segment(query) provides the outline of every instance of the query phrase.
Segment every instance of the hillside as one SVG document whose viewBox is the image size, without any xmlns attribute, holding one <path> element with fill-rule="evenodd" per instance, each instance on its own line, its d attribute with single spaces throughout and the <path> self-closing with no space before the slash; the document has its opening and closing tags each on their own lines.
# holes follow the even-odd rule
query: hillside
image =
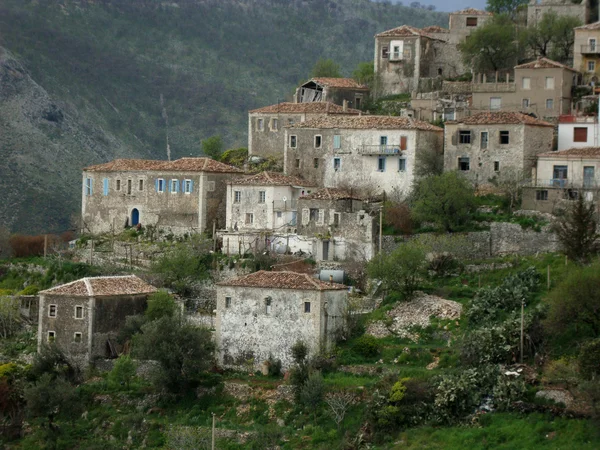
<svg viewBox="0 0 600 450">
<path fill-rule="evenodd" d="M 200 140 L 219 133 L 228 145 L 245 146 L 247 137 L 246 112 L 250 109 L 289 98 L 297 82 L 305 78 L 318 58 L 329 56 L 341 64 L 347 76 L 359 62 L 372 59 L 374 33 L 405 23 L 417 26 L 447 23 L 446 14 L 363 0 L 174 0 L 168 3 L 152 0 L 45 0 L 3 0 L 0 4 L 0 44 L 16 57 L 3 57 L 0 90 L 0 153 L 4 159 L 0 169 L 0 183 L 9 200 L 0 206 L 0 224 L 21 232 L 61 231 L 69 227 L 70 214 L 78 212 L 80 199 L 80 169 L 87 164 L 126 155 L 165 158 L 166 125 L 161 100 L 168 117 L 172 158 L 200 154 Z M 10 66 L 21 66 L 27 87 L 16 89 Z M 52 105 L 62 112 L 63 122 L 49 121 L 39 117 Z"/>
</svg>

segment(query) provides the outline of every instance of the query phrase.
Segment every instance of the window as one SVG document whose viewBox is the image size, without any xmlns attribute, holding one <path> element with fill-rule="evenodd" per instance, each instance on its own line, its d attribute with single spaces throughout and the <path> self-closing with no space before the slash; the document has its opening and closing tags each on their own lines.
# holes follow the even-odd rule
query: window
<svg viewBox="0 0 600 450">
<path fill-rule="evenodd" d="M 499 138 L 499 143 L 503 145 L 509 144 L 509 131 L 500 131 Z"/>
<path fill-rule="evenodd" d="M 295 166 L 296 168 L 300 168 L 300 160 L 298 157 L 295 161 Z"/>
<path fill-rule="evenodd" d="M 179 189 L 179 181 L 175 179 L 172 179 L 171 182 L 170 189 L 171 193 L 178 193 Z"/>
<path fill-rule="evenodd" d="M 341 135 L 334 135 L 333 138 L 333 148 L 336 149 L 340 149 L 341 147 Z"/>
<path fill-rule="evenodd" d="M 406 171 L 406 159 L 404 158 L 400 158 L 399 161 L 399 171 L 402 172 Z"/>
<path fill-rule="evenodd" d="M 596 65 L 595 61 L 588 61 L 587 64 L 587 71 L 590 72 L 595 72 L 595 65 Z"/>
<path fill-rule="evenodd" d="M 485 131 L 480 133 L 480 148 L 483 149 L 487 149 L 488 145 L 488 136 L 489 136 L 487 131 Z"/>
<path fill-rule="evenodd" d="M 274 118 L 271 121 L 271 131 L 278 131 L 278 119 Z"/>
<path fill-rule="evenodd" d="M 355 97 L 355 107 L 356 109 L 360 109 L 361 105 L 361 98 L 359 97 Z"/>
<path fill-rule="evenodd" d="M 469 171 L 470 169 L 470 159 L 467 157 L 460 157 L 458 160 L 458 166 L 459 170 L 464 171 Z"/>
<path fill-rule="evenodd" d="M 281 211 L 277 211 L 276 216 L 279 220 L 280 219 L 282 218 L 282 213 Z"/>
<path fill-rule="evenodd" d="M 109 194 L 109 180 L 108 178 L 104 178 L 103 181 L 103 195 L 106 196 Z"/>
<path fill-rule="evenodd" d="M 295 122 L 295 120 L 291 118 L 289 118 L 288 121 L 288 125 L 293 125 Z"/>
<path fill-rule="evenodd" d="M 552 90 L 553 90 L 555 86 L 554 83 L 554 77 L 545 77 L 545 89 Z"/>
<path fill-rule="evenodd" d="M 289 146 L 292 148 L 296 148 L 297 146 L 297 136 L 295 135 L 291 135 L 289 138 Z"/>
<path fill-rule="evenodd" d="M 120 191 L 121 189 L 121 181 L 122 180 L 118 179 L 116 181 L 116 191 Z"/>
<path fill-rule="evenodd" d="M 502 105 L 502 99 L 499 97 L 491 97 L 490 100 L 490 110 L 497 110 L 501 109 Z"/>
<path fill-rule="evenodd" d="M 500 162 L 498 161 L 494 161 L 494 170 L 495 172 L 499 172 L 500 170 Z"/>
<path fill-rule="evenodd" d="M 596 50 L 596 44 L 597 40 L 595 38 L 591 38 L 588 40 L 589 48 L 590 52 L 595 52 Z"/>
<path fill-rule="evenodd" d="M 189 179 L 185 179 L 183 182 L 184 192 L 185 194 L 189 194 L 192 193 L 193 189 L 193 181 Z"/>
<path fill-rule="evenodd" d="M 318 219 L 319 210 L 316 208 L 310 208 L 309 211 L 309 220 L 312 221 L 317 221 Z"/>
<path fill-rule="evenodd" d="M 471 142 L 471 131 L 469 130 L 459 130 L 459 144 L 470 144 Z"/>
<path fill-rule="evenodd" d="M 400 139 L 400 150 L 405 151 L 403 150 L 407 150 L 407 136 L 401 136 Z"/>
<path fill-rule="evenodd" d="M 333 161 L 333 167 L 336 172 L 340 170 L 341 166 L 341 158 L 334 158 Z"/>
<path fill-rule="evenodd" d="M 337 227 L 340 225 L 340 220 L 341 214 L 339 213 L 334 213 L 334 218 L 333 225 Z"/>
<path fill-rule="evenodd" d="M 84 310 L 83 306 L 75 306 L 74 317 L 76 319 L 83 319 Z"/>
<path fill-rule="evenodd" d="M 529 77 L 523 77 L 522 80 L 522 89 L 527 90 L 531 89 L 531 78 Z"/>
<path fill-rule="evenodd" d="M 574 128 L 574 132 L 573 141 L 576 142 L 587 142 L 587 135 L 588 129 L 585 127 L 576 127 Z"/>
<path fill-rule="evenodd" d="M 157 179 L 156 182 L 156 191 L 160 193 L 163 193 L 165 190 L 165 180 L 163 179 Z"/>
<path fill-rule="evenodd" d="M 304 312 L 306 313 L 310 313 L 311 309 L 311 302 L 304 302 Z"/>
<path fill-rule="evenodd" d="M 380 145 L 383 146 L 387 145 L 388 139 L 387 141 L 387 136 L 380 136 Z"/>
<path fill-rule="evenodd" d="M 259 203 L 265 203 L 266 199 L 266 191 L 259 191 Z"/>
<path fill-rule="evenodd" d="M 546 109 L 553 109 L 553 99 L 547 99 L 546 102 Z"/>
<path fill-rule="evenodd" d="M 385 59 L 389 58 L 389 47 L 385 46 L 383 48 L 382 46 L 381 56 L 384 60 Z"/>
<path fill-rule="evenodd" d="M 320 135 L 316 135 L 314 138 L 314 147 L 317 148 L 321 148 L 322 142 L 322 136 Z"/>
<path fill-rule="evenodd" d="M 266 299 L 265 297 L 265 313 L 270 315 L 272 306 L 272 301 L 271 297 L 267 297 Z"/>
<path fill-rule="evenodd" d="M 245 220 L 245 224 L 249 225 L 253 224 L 253 213 L 246 213 Z"/>
<path fill-rule="evenodd" d="M 263 131 L 264 129 L 264 119 L 260 118 L 258 119 L 257 120 L 257 130 L 259 131 Z"/>
<path fill-rule="evenodd" d="M 93 193 L 93 179 L 88 177 L 88 178 L 85 179 L 85 192 L 87 196 L 91 196 Z"/>
<path fill-rule="evenodd" d="M 595 167 L 593 166 L 584 166 L 583 169 L 583 183 L 584 187 L 593 187 L 595 183 Z"/>
<path fill-rule="evenodd" d="M 241 201 L 241 191 L 234 191 L 234 203 L 240 203 Z"/>
<path fill-rule="evenodd" d="M 56 317 L 57 315 L 57 305 L 55 304 L 51 304 L 50 306 L 49 304 L 48 317 Z"/>
<path fill-rule="evenodd" d="M 82 333 L 80 332 L 75 332 L 74 334 L 73 341 L 76 343 L 80 343 L 82 340 Z"/>
<path fill-rule="evenodd" d="M 133 180 L 129 179 L 127 181 L 127 195 L 131 195 L 132 193 L 132 181 Z"/>
<path fill-rule="evenodd" d="M 391 40 L 390 45 L 392 51 L 391 60 L 402 60 L 404 55 L 404 41 L 392 41 Z"/>
<path fill-rule="evenodd" d="M 210 192 L 214 192 L 216 188 L 216 182 L 214 181 L 208 181 L 207 186 L 207 191 Z"/>
<path fill-rule="evenodd" d="M 547 201 L 548 199 L 548 190 L 537 190 L 536 193 L 536 200 L 541 201 Z"/>
<path fill-rule="evenodd" d="M 313 158 L 313 164 L 314 168 L 318 168 L 319 166 L 319 158 Z"/>
<path fill-rule="evenodd" d="M 478 20 L 477 17 L 467 17 L 466 20 L 466 26 L 469 27 L 476 27 L 477 25 Z"/>
<path fill-rule="evenodd" d="M 523 99 L 522 102 L 522 107 L 525 109 L 530 107 L 530 100 L 528 99 Z"/>
<path fill-rule="evenodd" d="M 139 191 L 143 191 L 144 187 L 144 180 L 142 179 L 140 179 L 138 185 L 138 189 Z"/>
<path fill-rule="evenodd" d="M 378 159 L 378 169 L 376 169 L 380 172 L 385 172 L 386 160 L 387 159 L 383 156 L 379 156 Z"/>
<path fill-rule="evenodd" d="M 562 188 L 565 187 L 568 177 L 568 167 L 563 165 L 553 165 L 553 186 Z"/>
<path fill-rule="evenodd" d="M 231 306 L 231 297 L 225 297 L 225 308 L 230 308 Z"/>
<path fill-rule="evenodd" d="M 56 337 L 56 335 L 55 331 L 48 331 L 47 340 L 49 342 L 54 342 Z"/>
</svg>

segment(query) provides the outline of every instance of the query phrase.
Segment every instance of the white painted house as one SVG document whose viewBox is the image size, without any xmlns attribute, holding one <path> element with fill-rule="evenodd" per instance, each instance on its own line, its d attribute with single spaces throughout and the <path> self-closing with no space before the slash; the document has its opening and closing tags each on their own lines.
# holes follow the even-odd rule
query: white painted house
<svg viewBox="0 0 600 450">
<path fill-rule="evenodd" d="M 559 120 L 558 129 L 558 150 L 565 150 L 573 148 L 577 148 L 596 147 L 600 146 L 600 131 L 597 116 L 561 116 Z"/>
</svg>

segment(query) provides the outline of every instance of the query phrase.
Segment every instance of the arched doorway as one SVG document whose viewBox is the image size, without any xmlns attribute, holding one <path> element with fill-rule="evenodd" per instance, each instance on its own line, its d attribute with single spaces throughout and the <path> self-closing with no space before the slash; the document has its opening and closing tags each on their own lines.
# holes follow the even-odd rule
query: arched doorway
<svg viewBox="0 0 600 450">
<path fill-rule="evenodd" d="M 137 208 L 134 208 L 131 213 L 131 226 L 137 226 L 139 222 L 139 212 Z"/>
</svg>

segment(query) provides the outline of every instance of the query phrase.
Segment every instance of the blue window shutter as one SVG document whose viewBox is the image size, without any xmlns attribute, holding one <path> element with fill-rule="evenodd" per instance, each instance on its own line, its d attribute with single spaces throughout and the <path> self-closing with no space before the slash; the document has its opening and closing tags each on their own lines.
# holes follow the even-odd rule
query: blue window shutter
<svg viewBox="0 0 600 450">
<path fill-rule="evenodd" d="M 103 195 L 106 196 L 108 195 L 109 191 L 109 180 L 108 178 L 104 178 L 103 181 Z"/>
<path fill-rule="evenodd" d="M 93 195 L 93 179 L 91 178 L 89 178 L 89 182 L 90 190 L 89 188 L 90 194 L 91 195 Z"/>
<path fill-rule="evenodd" d="M 334 135 L 334 149 L 339 149 L 341 146 L 341 136 L 339 135 Z"/>
<path fill-rule="evenodd" d="M 171 180 L 165 180 L 166 184 L 167 184 L 166 188 L 166 192 L 171 192 Z"/>
<path fill-rule="evenodd" d="M 157 193 L 159 190 L 159 181 L 157 178 L 155 181 L 155 189 Z"/>
<path fill-rule="evenodd" d="M 190 193 L 192 193 L 193 192 L 194 182 L 192 179 L 190 182 Z"/>
<path fill-rule="evenodd" d="M 176 182 L 176 192 L 180 192 L 180 182 L 178 179 Z"/>
</svg>

